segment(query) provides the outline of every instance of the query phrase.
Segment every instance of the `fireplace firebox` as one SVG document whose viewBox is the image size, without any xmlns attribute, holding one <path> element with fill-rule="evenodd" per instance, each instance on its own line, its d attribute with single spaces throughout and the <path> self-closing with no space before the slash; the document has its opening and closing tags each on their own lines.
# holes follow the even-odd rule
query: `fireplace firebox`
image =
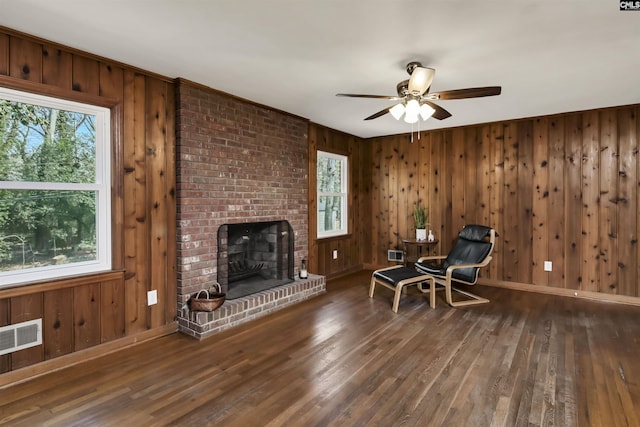
<svg viewBox="0 0 640 427">
<path fill-rule="evenodd" d="M 293 230 L 287 220 L 277 221 L 225 224 L 217 230 L 218 251 L 217 262 L 218 282 L 229 299 L 234 299 L 292 282 L 294 278 L 294 251 L 295 247 Z"/>
</svg>

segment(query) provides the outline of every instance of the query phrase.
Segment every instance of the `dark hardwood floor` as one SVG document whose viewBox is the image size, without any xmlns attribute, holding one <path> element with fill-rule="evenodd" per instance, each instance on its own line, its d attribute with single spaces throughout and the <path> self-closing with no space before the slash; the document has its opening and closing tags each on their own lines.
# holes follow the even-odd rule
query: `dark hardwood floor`
<svg viewBox="0 0 640 427">
<path fill-rule="evenodd" d="M 490 304 L 452 310 L 439 294 L 436 309 L 429 309 L 427 297 L 412 291 L 401 300 L 398 315 L 391 312 L 391 292 L 378 287 L 374 300 L 367 297 L 370 272 L 363 272 L 328 283 L 328 293 L 199 342 L 178 333 L 0 390 L 0 423 L 15 426 L 55 425 L 144 426 L 153 425 L 280 426 L 548 426 L 640 426 L 640 308 L 478 286 L 474 290 L 491 300 Z"/>
</svg>

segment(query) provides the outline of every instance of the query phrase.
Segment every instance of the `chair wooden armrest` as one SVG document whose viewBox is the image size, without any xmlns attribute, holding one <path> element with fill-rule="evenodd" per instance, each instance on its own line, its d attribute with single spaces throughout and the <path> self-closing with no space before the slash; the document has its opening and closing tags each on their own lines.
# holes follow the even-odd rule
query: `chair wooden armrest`
<svg viewBox="0 0 640 427">
<path fill-rule="evenodd" d="M 419 258 L 416 262 L 422 262 L 428 260 L 442 260 L 447 258 L 447 255 L 438 255 L 436 256 L 424 256 Z"/>
<path fill-rule="evenodd" d="M 446 273 L 446 279 L 449 281 L 453 280 L 456 281 L 456 279 L 452 279 L 452 275 L 453 271 L 457 269 L 468 268 L 479 268 L 487 266 L 492 259 L 489 255 L 484 261 L 480 263 L 468 264 L 463 264 L 451 265 L 447 268 Z M 465 282 L 460 281 L 464 284 Z"/>
</svg>

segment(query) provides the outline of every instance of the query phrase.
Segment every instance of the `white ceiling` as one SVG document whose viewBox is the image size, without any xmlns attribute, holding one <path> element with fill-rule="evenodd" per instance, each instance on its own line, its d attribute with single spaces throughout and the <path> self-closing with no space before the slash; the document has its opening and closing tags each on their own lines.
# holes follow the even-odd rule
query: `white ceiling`
<svg viewBox="0 0 640 427">
<path fill-rule="evenodd" d="M 437 70 L 430 92 L 479 86 L 502 85 L 501 96 L 437 102 L 454 116 L 442 121 L 431 119 L 421 126 L 423 130 L 621 105 L 640 103 L 640 12 L 620 11 L 618 0 L 264 0 L 0 0 L 1 25 L 170 77 L 182 77 L 228 93 L 310 119 L 317 123 L 362 137 L 368 137 L 409 132 L 412 126 L 395 120 L 388 114 L 371 122 L 362 119 L 394 103 L 382 100 L 335 97 L 338 92 L 395 95 L 396 83 L 407 78 L 405 64 L 413 59 Z"/>
</svg>

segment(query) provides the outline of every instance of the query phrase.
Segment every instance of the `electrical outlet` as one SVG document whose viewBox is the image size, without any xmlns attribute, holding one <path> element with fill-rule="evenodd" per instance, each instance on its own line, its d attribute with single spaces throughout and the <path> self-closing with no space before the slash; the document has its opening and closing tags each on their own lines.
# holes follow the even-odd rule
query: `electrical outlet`
<svg viewBox="0 0 640 427">
<path fill-rule="evenodd" d="M 337 250 L 333 250 L 333 255 L 332 255 L 334 260 L 338 258 L 338 252 Z"/>
<path fill-rule="evenodd" d="M 152 290 L 147 292 L 147 305 L 149 306 L 157 304 L 157 290 Z"/>
<path fill-rule="evenodd" d="M 545 261 L 544 264 L 544 271 L 550 272 L 551 270 L 552 272 L 552 262 L 550 261 Z"/>
</svg>

